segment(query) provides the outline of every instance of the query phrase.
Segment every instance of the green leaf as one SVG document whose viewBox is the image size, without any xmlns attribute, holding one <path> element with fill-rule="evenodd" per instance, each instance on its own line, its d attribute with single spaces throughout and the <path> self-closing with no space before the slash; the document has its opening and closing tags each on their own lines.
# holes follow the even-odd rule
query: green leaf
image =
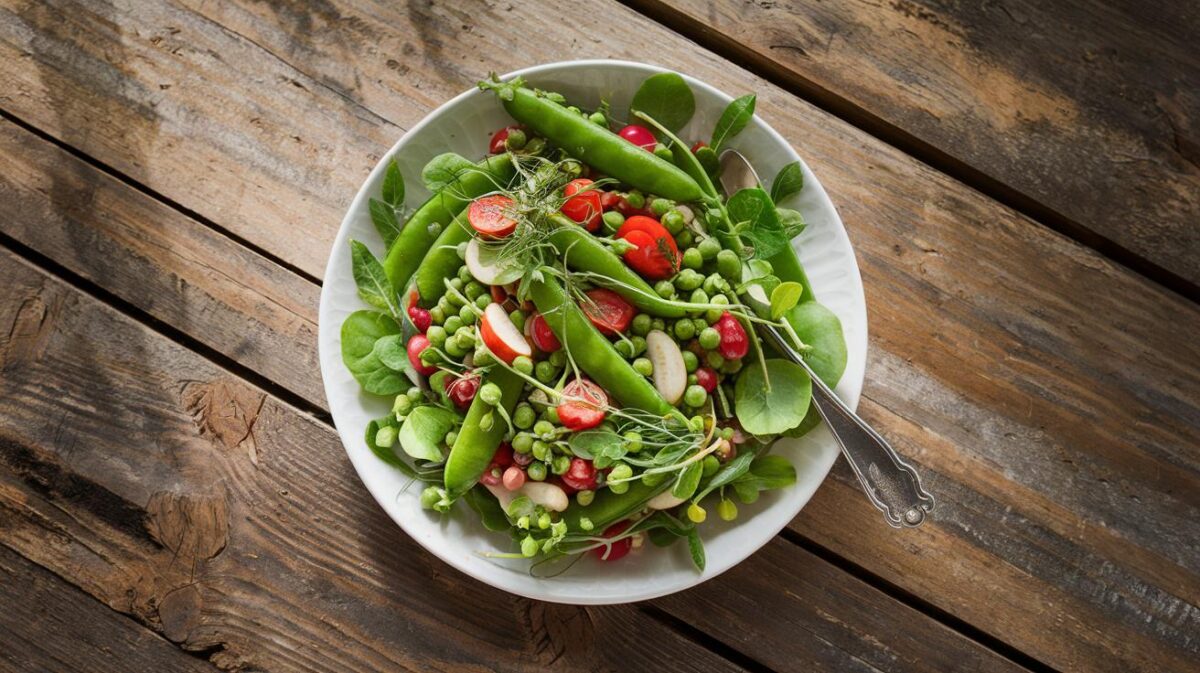
<svg viewBox="0 0 1200 673">
<path fill-rule="evenodd" d="M 689 532 L 687 537 L 689 550 L 693 563 L 698 570 L 703 571 L 706 563 L 706 556 L 702 541 L 697 530 L 694 529 Z"/>
<path fill-rule="evenodd" d="M 695 157 L 709 177 L 714 179 L 718 177 L 720 173 L 720 163 L 716 150 L 706 145 L 698 148 L 695 153 Z"/>
<path fill-rule="evenodd" d="M 728 200 L 726 207 L 731 220 L 739 223 L 737 234 L 748 240 L 754 247 L 754 257 L 761 259 L 765 259 L 773 256 L 790 245 L 790 241 L 780 221 L 775 207 L 768 194 L 760 188 L 741 189 Z"/>
<path fill-rule="evenodd" d="M 369 212 L 373 224 L 383 240 L 386 247 L 390 247 L 399 234 L 401 227 L 396 215 L 395 207 L 374 198 L 369 198 Z"/>
<path fill-rule="evenodd" d="M 401 334 L 387 335 L 377 340 L 373 348 L 373 352 L 383 365 L 395 371 L 402 372 L 408 369 L 410 365 L 404 340 Z"/>
<path fill-rule="evenodd" d="M 757 97 L 752 93 L 732 100 L 722 113 L 715 127 L 710 144 L 714 152 L 718 152 L 721 146 L 730 138 L 734 137 L 743 130 L 753 116 Z"/>
<path fill-rule="evenodd" d="M 367 393 L 379 395 L 395 395 L 408 389 L 410 382 L 403 374 L 388 367 L 381 362 L 374 349 L 376 341 L 386 336 L 401 334 L 401 328 L 391 316 L 377 311 L 361 310 L 349 315 L 343 323 L 341 330 L 341 353 L 346 367 Z"/>
<path fill-rule="evenodd" d="M 388 162 L 381 190 L 381 194 L 383 201 L 395 208 L 399 208 L 403 205 L 405 198 L 405 187 L 402 175 L 398 165 L 394 159 Z"/>
<path fill-rule="evenodd" d="M 422 171 L 422 179 L 428 190 L 435 193 L 440 191 L 453 182 L 464 172 L 475 168 L 475 164 L 469 160 L 455 153 L 444 153 L 433 158 L 425 166 Z"/>
<path fill-rule="evenodd" d="M 697 488 L 702 474 L 702 461 L 695 461 L 686 468 L 681 471 L 672 489 L 672 494 L 676 497 L 684 500 L 688 499 L 693 495 Z"/>
<path fill-rule="evenodd" d="M 742 484 L 751 486 L 760 491 L 784 488 L 791 486 L 796 480 L 796 474 L 795 469 L 787 459 L 778 455 L 765 455 L 757 458 L 752 462 L 747 473 L 736 480 L 735 484 Z"/>
<path fill-rule="evenodd" d="M 790 240 L 802 233 L 806 227 L 806 223 L 801 213 L 793 209 L 778 207 L 776 211 L 784 231 L 784 235 Z"/>
<path fill-rule="evenodd" d="M 764 361 L 763 367 L 751 365 L 744 367 L 735 384 L 735 413 L 743 429 L 753 435 L 772 435 L 781 433 L 800 424 L 807 413 L 811 398 L 811 379 L 801 366 L 783 359 L 769 359 Z M 764 366 L 768 377 L 764 379 Z"/>
<path fill-rule="evenodd" d="M 679 540 L 681 536 L 677 535 L 665 528 L 660 527 L 647 530 L 647 534 L 652 544 L 661 548 L 670 546 Z"/>
<path fill-rule="evenodd" d="M 569 447 L 576 456 L 593 461 L 596 467 L 602 469 L 610 466 L 616 461 L 621 459 L 627 452 L 625 442 L 620 435 L 606 430 L 586 430 L 581 432 L 574 433 L 569 440 Z"/>
<path fill-rule="evenodd" d="M 773 202 L 777 204 L 802 190 L 804 183 L 802 168 L 798 161 L 785 165 L 776 176 L 772 183 L 770 196 Z"/>
<path fill-rule="evenodd" d="M 693 502 L 699 502 L 710 493 L 717 489 L 732 483 L 748 471 L 755 455 L 749 451 L 743 451 L 718 471 L 699 493 L 692 498 Z"/>
<path fill-rule="evenodd" d="M 737 482 L 735 481 L 732 486 L 739 500 L 745 504 L 752 504 L 758 500 L 760 491 L 754 484 L 746 482 Z"/>
<path fill-rule="evenodd" d="M 680 75 L 668 72 L 652 75 L 645 80 L 635 94 L 630 105 L 630 117 L 634 111 L 640 111 L 654 118 L 669 130 L 677 131 L 689 122 L 695 112 L 695 100 L 693 92 Z"/>
<path fill-rule="evenodd" d="M 396 454 L 392 448 L 387 448 L 377 445 L 375 439 L 379 429 L 386 426 L 392 427 L 396 425 L 395 417 L 390 414 L 382 418 L 370 421 L 367 425 L 365 439 L 367 446 L 377 458 L 398 469 L 405 475 L 414 479 L 418 478 L 416 471 Z"/>
<path fill-rule="evenodd" d="M 778 320 L 788 311 L 797 305 L 803 293 L 803 288 L 799 283 L 792 281 L 779 283 L 770 293 L 770 314 L 772 320 Z"/>
<path fill-rule="evenodd" d="M 438 406 L 426 405 L 412 410 L 405 419 L 400 427 L 398 440 L 405 453 L 415 458 L 432 462 L 442 462 L 444 458 L 441 448 L 446 434 L 459 425 L 460 420 L 457 414 Z"/>
<path fill-rule="evenodd" d="M 464 494 L 463 498 L 472 509 L 479 514 L 482 522 L 486 529 L 495 532 L 511 532 L 512 526 L 496 498 L 481 485 L 477 485 Z"/>
<path fill-rule="evenodd" d="M 357 286 L 358 295 L 367 303 L 377 308 L 388 311 L 395 317 L 399 314 L 396 299 L 397 295 L 381 264 L 363 243 L 351 239 L 352 274 Z"/>
</svg>

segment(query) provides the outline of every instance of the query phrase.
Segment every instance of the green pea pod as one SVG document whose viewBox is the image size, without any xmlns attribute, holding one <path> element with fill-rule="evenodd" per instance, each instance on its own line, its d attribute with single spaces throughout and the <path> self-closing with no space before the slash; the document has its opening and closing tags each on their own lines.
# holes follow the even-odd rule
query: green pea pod
<svg viewBox="0 0 1200 673">
<path fill-rule="evenodd" d="M 531 296 L 536 306 L 557 338 L 570 353 L 580 368 L 624 406 L 636 408 L 663 416 L 671 412 L 672 408 L 658 393 L 652 384 L 632 368 L 616 351 L 611 344 L 592 324 L 575 303 L 567 295 L 557 279 L 544 272 L 544 280 L 532 284 Z"/>
<path fill-rule="evenodd" d="M 578 270 L 591 272 L 613 281 L 606 284 L 604 280 L 597 280 L 598 284 L 611 288 L 640 310 L 655 316 L 666 318 L 681 318 L 687 313 L 680 305 L 661 298 L 644 280 L 625 265 L 623 261 L 578 225 L 572 222 L 562 226 L 551 234 L 550 240 L 567 265 Z"/>
<path fill-rule="evenodd" d="M 455 500 L 474 486 L 491 461 L 508 427 L 498 416 L 487 430 L 480 428 L 480 421 L 486 413 L 496 413 L 477 394 L 468 411 L 444 468 L 444 484 L 450 500 Z M 517 404 L 524 382 L 517 374 L 500 367 L 493 367 L 483 378 L 481 384 L 494 383 L 502 390 L 501 405 L 511 416 Z"/>
<path fill-rule="evenodd" d="M 519 79 L 508 83 L 480 82 L 480 88 L 495 90 L 507 112 L 514 118 L 548 139 L 574 157 L 603 173 L 641 190 L 680 202 L 696 202 L 704 196 L 700 186 L 683 170 L 630 142 L 522 85 Z"/>
<path fill-rule="evenodd" d="M 471 234 L 466 212 L 463 211 L 446 227 L 434 242 L 413 275 L 419 296 L 426 306 L 432 306 L 446 293 L 445 279 L 451 277 L 462 263 L 456 249 L 459 244 L 470 240 Z"/>
<path fill-rule="evenodd" d="M 793 281 L 799 283 L 802 287 L 802 294 L 799 300 L 801 304 L 814 301 L 816 299 L 806 274 L 794 249 L 790 246 L 768 259 L 773 269 L 773 273 L 782 281 Z"/>
<path fill-rule="evenodd" d="M 394 287 L 404 287 L 442 230 L 430 231 L 431 224 L 446 227 L 474 199 L 508 183 L 515 171 L 510 154 L 501 154 L 489 158 L 477 165 L 477 170 L 466 171 L 455 180 L 424 203 L 409 219 L 393 242 L 383 263 L 385 272 Z"/>
<path fill-rule="evenodd" d="M 569 531 L 578 532 L 583 531 L 578 524 L 584 516 L 591 521 L 594 535 L 600 533 L 611 524 L 624 519 L 641 510 L 651 498 L 670 487 L 673 482 L 668 479 L 652 487 L 639 480 L 629 482 L 629 488 L 624 494 L 617 494 L 608 489 L 601 489 L 590 504 L 585 507 L 573 502 L 562 514 L 562 519 L 567 525 Z"/>
</svg>

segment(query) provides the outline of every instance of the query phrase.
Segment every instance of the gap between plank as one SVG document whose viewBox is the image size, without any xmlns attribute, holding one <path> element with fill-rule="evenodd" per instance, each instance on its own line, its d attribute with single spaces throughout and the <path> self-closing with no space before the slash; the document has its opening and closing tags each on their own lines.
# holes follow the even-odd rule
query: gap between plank
<svg viewBox="0 0 1200 673">
<path fill-rule="evenodd" d="M 751 673 L 774 673 L 774 669 L 767 666 L 750 656 L 730 646 L 690 624 L 672 615 L 653 605 L 641 604 L 636 607 L 641 612 L 687 640 Z"/>
<path fill-rule="evenodd" d="M 1200 286 L 1087 227 L 1010 185 L 989 175 L 861 106 L 712 29 L 693 17 L 655 0 L 617 0 L 622 4 L 732 63 L 741 65 L 752 73 L 811 104 L 1034 221 L 1078 243 L 1193 302 L 1200 303 Z"/>
</svg>

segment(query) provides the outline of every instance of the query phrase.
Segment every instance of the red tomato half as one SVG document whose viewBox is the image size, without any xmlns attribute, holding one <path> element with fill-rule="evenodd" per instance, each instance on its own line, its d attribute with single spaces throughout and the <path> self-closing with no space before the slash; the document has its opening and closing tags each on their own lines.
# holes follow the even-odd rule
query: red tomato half
<svg viewBox="0 0 1200 673">
<path fill-rule="evenodd" d="M 497 194 L 479 198 L 472 202 L 468 210 L 468 219 L 473 228 L 481 234 L 496 238 L 502 238 L 510 234 L 515 230 L 517 222 L 505 213 L 512 206 L 513 200 L 506 196 Z"/>
<path fill-rule="evenodd" d="M 632 548 L 632 537 L 626 537 L 607 546 L 602 546 L 590 552 L 603 561 L 616 561 L 628 554 Z M 621 534 L 631 525 L 630 521 L 626 520 L 611 525 L 603 532 L 602 537 L 609 538 L 615 537 Z"/>
<path fill-rule="evenodd" d="M 519 126 L 510 126 L 498 130 L 492 137 L 489 144 L 489 152 L 492 154 L 500 154 L 506 151 L 505 143 L 510 132 L 514 129 L 519 129 Z"/>
<path fill-rule="evenodd" d="M 618 230 L 616 236 L 638 246 L 637 249 L 626 252 L 623 257 L 627 264 L 645 278 L 655 280 L 660 280 L 669 278 L 679 271 L 680 255 L 674 239 L 671 235 L 657 220 L 643 216 L 631 216 Z"/>
<path fill-rule="evenodd" d="M 580 178 L 572 181 L 564 187 L 564 196 L 569 197 L 562 205 L 561 212 L 572 220 L 585 226 L 588 231 L 594 231 L 599 227 L 603 211 L 601 191 L 597 189 L 588 187 L 593 184 L 592 180 Z"/>
<path fill-rule="evenodd" d="M 585 292 L 586 296 L 592 301 L 583 302 L 581 309 L 589 319 L 602 333 L 611 336 L 624 332 L 628 327 L 636 312 L 633 306 L 612 290 L 601 288 L 597 288 Z"/>
<path fill-rule="evenodd" d="M 557 412 L 562 425 L 573 431 L 588 429 L 598 425 L 605 419 L 605 413 L 602 408 L 608 405 L 608 396 L 598 385 L 586 379 L 578 378 L 568 383 L 563 390 L 563 394 L 574 399 L 560 403 L 557 407 Z"/>
</svg>

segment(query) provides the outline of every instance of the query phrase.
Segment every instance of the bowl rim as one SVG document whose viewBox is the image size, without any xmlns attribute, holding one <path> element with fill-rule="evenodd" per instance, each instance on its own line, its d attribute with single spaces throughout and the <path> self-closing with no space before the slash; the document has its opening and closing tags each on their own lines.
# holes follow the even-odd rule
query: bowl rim
<svg viewBox="0 0 1200 673">
<path fill-rule="evenodd" d="M 629 603 L 656 598 L 690 589 L 719 575 L 743 561 L 769 543 L 802 511 L 825 480 L 838 454 L 817 467 L 821 476 L 809 494 L 801 499 L 793 512 L 755 547 L 740 558 L 716 565 L 710 565 L 692 581 L 682 585 L 671 585 L 621 596 L 618 600 L 611 597 L 562 596 L 505 585 L 484 574 L 444 546 L 431 543 L 408 527 L 389 510 L 384 497 L 374 492 L 364 476 L 365 465 L 347 443 L 359 433 L 338 427 L 334 418 L 334 425 L 357 476 L 389 518 L 411 538 L 437 558 L 478 581 L 506 592 L 537 600 L 578 605 L 601 605 Z M 843 220 L 822 185 L 790 143 L 764 119 L 756 115 L 755 120 L 773 143 L 786 148 L 790 161 L 799 161 L 812 179 L 804 188 L 819 190 L 819 197 L 828 204 L 837 225 L 832 233 L 849 252 L 846 261 L 854 314 L 850 317 L 861 328 L 855 331 L 857 338 L 846 337 L 847 367 L 837 386 L 838 393 L 851 409 L 857 408 L 865 376 L 868 330 L 864 291 L 856 256 Z M 339 250 L 343 248 L 354 218 L 370 195 L 367 187 L 379 180 L 390 159 L 395 156 L 407 137 L 418 134 L 448 109 L 480 91 L 472 86 L 428 112 L 420 121 L 401 135 L 363 180 L 338 227 L 322 279 L 334 278 Z M 580 59 L 544 63 L 515 70 L 500 76 L 505 82 L 519 76 L 528 79 L 546 71 L 598 67 L 629 68 L 649 75 L 662 72 L 676 72 L 694 89 L 701 89 L 727 103 L 733 98 L 716 87 L 683 72 L 657 64 L 616 59 Z M 323 351 L 327 346 L 321 336 L 327 328 L 340 331 L 340 325 L 328 327 L 324 318 L 324 306 L 331 305 L 332 283 L 323 282 L 318 311 L 318 349 Z M 326 398 L 332 416 L 335 391 L 328 368 L 334 366 L 318 353 Z M 829 434 L 826 428 L 819 427 L 812 432 Z M 834 441 L 831 435 L 819 441 Z M 342 362 L 339 354 L 331 360 Z"/>
</svg>

